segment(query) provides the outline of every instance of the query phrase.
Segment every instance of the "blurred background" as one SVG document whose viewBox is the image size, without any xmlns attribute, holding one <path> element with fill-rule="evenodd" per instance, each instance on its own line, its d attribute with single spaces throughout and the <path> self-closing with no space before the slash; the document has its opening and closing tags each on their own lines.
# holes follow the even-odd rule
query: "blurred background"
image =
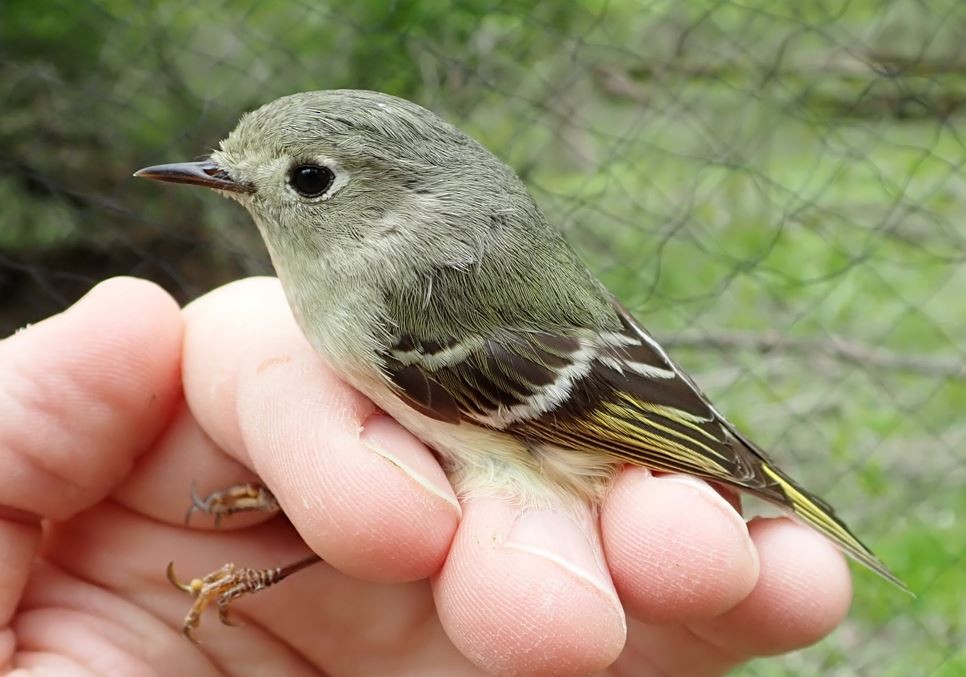
<svg viewBox="0 0 966 677">
<path fill-rule="evenodd" d="M 966 525 L 966 173 L 966 5 L 958 0 L 742 0 L 413 1 L 229 2 L 83 0 L 35 2 L 4 0 L 0 10 L 0 336 L 67 306 L 104 276 L 126 274 L 153 278 L 185 302 L 235 277 L 272 272 L 258 235 L 241 207 L 208 193 L 171 188 L 129 178 L 142 165 L 196 158 L 215 146 L 243 112 L 294 91 L 343 87 L 377 89 L 414 99 L 472 133 L 519 172 L 543 207 L 602 278 L 671 350 L 731 419 L 832 504 L 918 595 L 914 600 L 856 568 L 856 597 L 848 622 L 832 636 L 809 650 L 752 663 L 737 674 L 966 675 Z"/>
</svg>

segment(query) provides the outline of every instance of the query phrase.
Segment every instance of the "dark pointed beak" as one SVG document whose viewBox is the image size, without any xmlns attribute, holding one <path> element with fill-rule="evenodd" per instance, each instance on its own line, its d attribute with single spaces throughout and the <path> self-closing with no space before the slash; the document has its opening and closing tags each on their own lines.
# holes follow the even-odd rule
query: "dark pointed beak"
<svg viewBox="0 0 966 677">
<path fill-rule="evenodd" d="M 220 190 L 243 193 L 250 193 L 255 191 L 253 186 L 232 180 L 226 171 L 209 158 L 201 161 L 165 164 L 147 167 L 136 171 L 133 176 L 166 182 L 192 184 Z"/>
</svg>

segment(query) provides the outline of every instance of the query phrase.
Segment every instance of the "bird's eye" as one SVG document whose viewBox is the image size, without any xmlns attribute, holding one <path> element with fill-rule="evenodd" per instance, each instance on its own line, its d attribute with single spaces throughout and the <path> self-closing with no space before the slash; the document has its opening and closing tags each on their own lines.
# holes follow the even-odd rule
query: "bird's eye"
<svg viewBox="0 0 966 677">
<path fill-rule="evenodd" d="M 307 164 L 295 166 L 291 171 L 289 179 L 293 188 L 303 197 L 317 197 L 323 194 L 332 184 L 335 178 L 333 171 L 327 167 L 316 165 Z"/>
</svg>

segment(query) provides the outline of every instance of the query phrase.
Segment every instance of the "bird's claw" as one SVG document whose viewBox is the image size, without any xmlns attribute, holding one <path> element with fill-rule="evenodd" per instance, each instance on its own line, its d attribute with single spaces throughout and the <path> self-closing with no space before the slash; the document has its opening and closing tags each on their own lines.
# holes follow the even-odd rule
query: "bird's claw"
<svg viewBox="0 0 966 677">
<path fill-rule="evenodd" d="M 189 640 L 198 643 L 190 633 L 200 626 L 201 614 L 213 601 L 218 608 L 219 618 L 223 624 L 234 626 L 239 624 L 230 619 L 229 606 L 237 598 L 245 594 L 256 592 L 277 583 L 289 573 L 283 568 L 278 567 L 263 569 L 239 568 L 232 563 L 228 563 L 202 578 L 196 578 L 187 583 L 181 581 L 175 576 L 173 562 L 168 564 L 166 571 L 168 580 L 179 589 L 186 592 L 194 599 L 194 603 L 184 618 L 182 632 Z"/>
<path fill-rule="evenodd" d="M 235 485 L 225 490 L 213 492 L 203 499 L 197 492 L 193 482 L 191 488 L 191 503 L 185 516 L 185 524 L 189 524 L 192 514 L 197 511 L 207 514 L 214 515 L 214 525 L 218 527 L 222 518 L 241 512 L 252 512 L 256 511 L 273 512 L 280 510 L 277 500 L 269 489 L 260 483 L 247 483 Z"/>
</svg>

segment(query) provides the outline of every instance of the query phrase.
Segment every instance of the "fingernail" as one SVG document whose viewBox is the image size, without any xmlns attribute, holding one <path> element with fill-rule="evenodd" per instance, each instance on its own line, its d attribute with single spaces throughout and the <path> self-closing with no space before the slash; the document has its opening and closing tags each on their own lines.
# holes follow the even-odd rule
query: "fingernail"
<svg viewBox="0 0 966 677">
<path fill-rule="evenodd" d="M 601 592 L 616 605 L 619 615 L 624 615 L 613 584 L 605 568 L 602 551 L 599 558 L 595 553 L 601 550 L 593 546 L 585 530 L 568 515 L 559 511 L 540 509 L 529 509 L 518 516 L 510 530 L 504 543 L 504 547 L 521 551 L 549 560 Z"/>
<path fill-rule="evenodd" d="M 455 511 L 458 518 L 462 517 L 462 509 L 450 484 L 436 460 L 422 443 L 389 417 L 380 413 L 369 417 L 364 423 L 360 435 L 360 440 L 366 448 L 385 459 L 405 474 L 422 489 L 434 497 L 442 500 Z"/>
<path fill-rule="evenodd" d="M 680 483 L 693 489 L 710 502 L 731 521 L 742 537 L 755 559 L 757 559 L 757 551 L 748 532 L 748 527 L 743 518 L 728 501 L 705 481 L 688 475 L 679 474 L 660 475 L 659 481 L 668 481 Z"/>
</svg>

